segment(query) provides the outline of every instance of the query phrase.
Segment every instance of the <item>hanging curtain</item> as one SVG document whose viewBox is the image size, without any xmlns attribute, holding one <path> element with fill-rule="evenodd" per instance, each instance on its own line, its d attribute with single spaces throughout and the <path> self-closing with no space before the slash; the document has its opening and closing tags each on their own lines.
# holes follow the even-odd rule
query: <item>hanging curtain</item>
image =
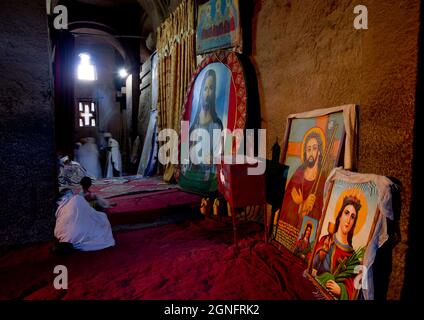
<svg viewBox="0 0 424 320">
<path fill-rule="evenodd" d="M 186 91 L 196 66 L 195 45 L 194 9 L 195 5 L 194 0 L 184 0 L 177 8 L 164 22 L 157 30 L 157 44 L 159 81 L 158 114 L 158 126 L 159 130 L 166 128 L 173 129 L 179 132 L 180 128 L 180 117 Z M 174 176 L 175 165 L 169 164 L 164 169 L 163 180 L 170 182 Z M 178 150 L 172 150 L 172 152 L 178 152 Z"/>
</svg>

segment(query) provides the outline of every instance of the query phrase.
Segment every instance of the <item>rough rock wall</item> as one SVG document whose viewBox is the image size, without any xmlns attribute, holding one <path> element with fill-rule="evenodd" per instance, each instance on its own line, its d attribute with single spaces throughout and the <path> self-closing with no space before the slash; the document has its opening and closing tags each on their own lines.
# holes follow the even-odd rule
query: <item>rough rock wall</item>
<svg viewBox="0 0 424 320">
<path fill-rule="evenodd" d="M 263 127 L 267 129 L 268 157 L 270 157 L 270 147 L 277 136 L 282 142 L 288 114 L 351 103 L 359 104 L 359 172 L 397 177 L 403 185 L 401 219 L 400 224 L 402 240 L 395 248 L 393 254 L 393 268 L 388 295 L 389 300 L 400 298 L 403 281 L 411 192 L 412 133 L 414 120 L 417 57 L 417 47 L 419 23 L 419 1 L 376 0 L 352 1 L 321 0 L 317 1 L 293 0 L 257 0 L 255 9 L 253 33 L 253 59 L 258 77 Z M 353 23 L 355 16 L 352 9 L 359 4 L 367 5 L 369 15 L 368 30 L 354 30 Z"/>
<path fill-rule="evenodd" d="M 51 85 L 49 65 L 49 50 L 45 1 L 17 0 L 13 1 L 2 1 L 0 12 L 0 148 L 0 192 L 1 196 L 0 207 L 0 246 L 50 239 L 53 234 L 54 219 L 53 204 L 54 192 L 56 184 L 56 165 L 54 151 L 54 126 L 51 99 Z"/>
</svg>

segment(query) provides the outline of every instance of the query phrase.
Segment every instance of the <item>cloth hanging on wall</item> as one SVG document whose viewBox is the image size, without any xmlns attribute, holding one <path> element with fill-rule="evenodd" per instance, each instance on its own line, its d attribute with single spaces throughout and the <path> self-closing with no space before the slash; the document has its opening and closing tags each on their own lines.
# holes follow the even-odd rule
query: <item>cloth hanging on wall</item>
<svg viewBox="0 0 424 320">
<path fill-rule="evenodd" d="M 134 142 L 132 147 L 130 160 L 132 164 L 136 164 L 139 153 L 141 146 L 141 141 L 140 136 L 137 136 Z"/>
<path fill-rule="evenodd" d="M 159 81 L 158 104 L 158 130 L 165 129 L 173 129 L 179 132 L 180 128 L 180 118 L 184 97 L 196 65 L 195 47 L 194 0 L 183 0 L 177 8 L 164 22 L 157 30 L 157 44 L 158 66 Z M 164 169 L 163 177 L 165 181 L 170 181 L 174 178 L 175 165 L 167 164 Z M 178 149 L 170 151 L 178 154 Z"/>
<path fill-rule="evenodd" d="M 157 163 L 157 152 L 158 148 L 157 133 L 157 111 L 155 110 L 151 112 L 149 124 L 147 131 L 142 153 L 138 169 L 137 174 L 145 176 L 150 176 L 154 174 Z"/>
</svg>

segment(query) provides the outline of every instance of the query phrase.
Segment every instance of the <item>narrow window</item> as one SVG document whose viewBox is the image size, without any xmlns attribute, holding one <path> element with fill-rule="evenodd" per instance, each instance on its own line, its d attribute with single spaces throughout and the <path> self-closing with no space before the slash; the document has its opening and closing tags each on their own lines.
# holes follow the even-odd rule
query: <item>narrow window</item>
<svg viewBox="0 0 424 320">
<path fill-rule="evenodd" d="M 96 121 L 97 107 L 95 102 L 91 101 L 80 101 L 78 102 L 79 122 L 79 126 L 82 127 L 95 127 L 96 125 Z"/>
<path fill-rule="evenodd" d="M 79 80 L 85 80 L 92 81 L 96 80 L 96 70 L 94 65 L 92 64 L 90 55 L 89 55 L 85 53 L 81 53 L 80 55 L 79 53 L 80 61 L 77 71 L 77 75 Z"/>
</svg>

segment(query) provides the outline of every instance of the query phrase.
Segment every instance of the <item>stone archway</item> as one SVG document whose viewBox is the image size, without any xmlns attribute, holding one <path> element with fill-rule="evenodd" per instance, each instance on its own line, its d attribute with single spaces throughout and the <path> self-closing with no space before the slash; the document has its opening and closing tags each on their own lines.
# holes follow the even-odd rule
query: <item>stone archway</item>
<svg viewBox="0 0 424 320">
<path fill-rule="evenodd" d="M 77 35 L 89 37 L 96 37 L 96 41 L 103 43 L 108 44 L 115 48 L 120 54 L 125 62 L 125 63 L 129 62 L 129 56 L 123 46 L 121 42 L 115 37 L 115 33 L 112 29 L 105 25 L 99 23 L 91 22 L 78 21 L 69 23 L 69 29 L 72 34 Z"/>
</svg>

